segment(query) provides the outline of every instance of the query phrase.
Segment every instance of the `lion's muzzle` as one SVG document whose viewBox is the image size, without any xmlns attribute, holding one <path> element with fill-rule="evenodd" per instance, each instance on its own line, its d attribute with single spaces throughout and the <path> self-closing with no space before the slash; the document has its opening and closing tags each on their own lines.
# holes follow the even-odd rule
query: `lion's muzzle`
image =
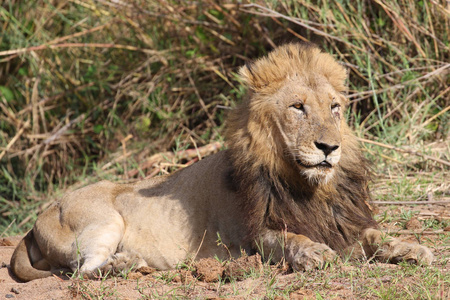
<svg viewBox="0 0 450 300">
<path fill-rule="evenodd" d="M 331 153 L 339 148 L 339 145 L 332 145 L 325 143 L 319 142 L 315 141 L 317 142 L 314 142 L 315 146 L 322 151 L 325 155 L 326 156 L 330 155 Z"/>
</svg>

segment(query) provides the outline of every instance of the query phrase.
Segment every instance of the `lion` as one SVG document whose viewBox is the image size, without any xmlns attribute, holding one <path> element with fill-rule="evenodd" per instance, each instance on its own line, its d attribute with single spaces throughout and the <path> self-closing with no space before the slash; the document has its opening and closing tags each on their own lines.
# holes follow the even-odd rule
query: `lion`
<svg viewBox="0 0 450 300">
<path fill-rule="evenodd" d="M 434 256 L 427 247 L 386 236 L 380 231 L 368 205 L 370 198 L 368 183 L 370 179 L 368 164 L 362 155 L 358 144 L 344 118 L 344 109 L 348 103 L 345 94 L 346 70 L 330 55 L 321 51 L 315 44 L 291 43 L 276 48 L 266 56 L 240 68 L 240 75 L 249 92 L 245 100 L 228 114 L 226 136 L 229 147 L 169 176 L 163 176 L 128 184 L 120 184 L 104 181 L 84 187 L 69 193 L 53 204 L 39 216 L 33 228 L 17 246 L 11 260 L 11 271 L 23 282 L 66 272 L 80 272 L 86 275 L 126 268 L 148 266 L 163 270 L 174 268 L 183 261 L 215 256 L 222 259 L 237 257 L 244 251 L 249 254 L 259 252 L 267 260 L 278 262 L 284 260 L 296 271 L 319 268 L 341 255 L 365 256 L 387 262 L 404 261 L 426 265 L 433 263 Z"/>
</svg>

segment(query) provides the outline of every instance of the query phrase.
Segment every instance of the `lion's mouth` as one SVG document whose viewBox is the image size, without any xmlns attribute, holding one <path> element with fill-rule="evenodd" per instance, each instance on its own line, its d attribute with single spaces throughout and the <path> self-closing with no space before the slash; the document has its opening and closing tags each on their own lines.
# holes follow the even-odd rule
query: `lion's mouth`
<svg viewBox="0 0 450 300">
<path fill-rule="evenodd" d="M 324 160 L 318 164 L 314 165 L 307 165 L 302 162 L 298 159 L 296 160 L 297 164 L 298 164 L 306 168 L 323 168 L 325 169 L 332 168 L 332 165 L 328 162 Z"/>
</svg>

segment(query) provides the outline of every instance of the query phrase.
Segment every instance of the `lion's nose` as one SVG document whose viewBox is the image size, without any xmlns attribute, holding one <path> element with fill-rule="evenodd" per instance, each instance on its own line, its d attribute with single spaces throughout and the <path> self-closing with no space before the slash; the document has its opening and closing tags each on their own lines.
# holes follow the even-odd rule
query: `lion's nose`
<svg viewBox="0 0 450 300">
<path fill-rule="evenodd" d="M 317 148 L 323 151 L 325 155 L 326 156 L 327 156 L 331 153 L 339 148 L 339 145 L 331 145 L 326 143 L 318 142 L 314 142 Z"/>
</svg>

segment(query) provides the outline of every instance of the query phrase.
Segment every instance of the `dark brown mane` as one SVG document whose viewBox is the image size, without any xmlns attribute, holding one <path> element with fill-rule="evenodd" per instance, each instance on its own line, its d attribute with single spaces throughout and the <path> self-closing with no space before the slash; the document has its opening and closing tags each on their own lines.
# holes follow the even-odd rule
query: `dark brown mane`
<svg viewBox="0 0 450 300">
<path fill-rule="evenodd" d="M 359 163 L 352 160 L 355 167 L 342 166 L 333 181 L 326 185 L 313 187 L 299 177 L 298 186 L 292 186 L 288 184 L 280 177 L 271 175 L 264 166 L 260 167 L 259 172 L 251 173 L 238 166 L 234 167 L 231 174 L 232 182 L 244 200 L 241 204 L 243 211 L 247 212 L 248 237 L 252 240 L 256 239 L 261 231 L 265 228 L 276 230 L 287 230 L 293 233 L 305 235 L 315 242 L 325 243 L 335 250 L 340 251 L 354 243 L 363 229 L 371 227 L 376 228 L 377 224 L 373 219 L 369 208 L 366 203 L 370 198 L 368 186 L 367 165 L 363 157 L 359 157 Z M 230 159 L 234 161 L 237 149 L 229 149 Z"/>
<path fill-rule="evenodd" d="M 302 234 L 317 242 L 325 243 L 333 249 L 339 251 L 354 243 L 363 229 L 377 226 L 366 203 L 371 200 L 368 187 L 369 175 L 368 164 L 361 154 L 357 143 L 348 126 L 342 127 L 342 156 L 333 179 L 326 183 L 311 183 L 282 158 L 283 152 L 280 134 L 273 131 L 278 127 L 269 125 L 280 121 L 274 119 L 272 111 L 264 105 L 259 104 L 263 101 L 258 95 L 258 91 L 253 82 L 246 82 L 254 93 L 236 109 L 230 112 L 228 119 L 228 130 L 226 134 L 229 144 L 228 155 L 232 165 L 231 180 L 234 187 L 242 197 L 242 208 L 247 214 L 248 237 L 254 241 L 263 229 L 284 230 L 298 234 Z M 318 61 L 316 67 L 340 88 L 343 84 L 342 73 L 337 71 L 336 62 L 313 46 L 289 45 L 288 48 L 300 53 L 295 62 L 300 66 L 302 57 Z M 280 65 L 291 66 L 286 60 L 292 60 L 292 51 L 287 55 L 283 52 L 281 58 L 277 59 L 277 53 L 270 55 L 267 61 L 259 60 L 251 71 L 240 70 L 243 76 L 252 76 L 246 78 L 247 81 L 255 79 L 260 89 L 262 78 L 270 77 L 270 69 L 271 63 L 278 77 L 274 84 L 275 91 L 280 84 L 281 76 L 290 76 L 279 71 Z M 320 62 L 321 58 L 336 65 L 331 74 L 329 65 L 323 66 Z M 263 86 L 265 95 L 270 94 L 272 86 Z M 257 73 L 264 71 L 262 75 Z"/>
</svg>

